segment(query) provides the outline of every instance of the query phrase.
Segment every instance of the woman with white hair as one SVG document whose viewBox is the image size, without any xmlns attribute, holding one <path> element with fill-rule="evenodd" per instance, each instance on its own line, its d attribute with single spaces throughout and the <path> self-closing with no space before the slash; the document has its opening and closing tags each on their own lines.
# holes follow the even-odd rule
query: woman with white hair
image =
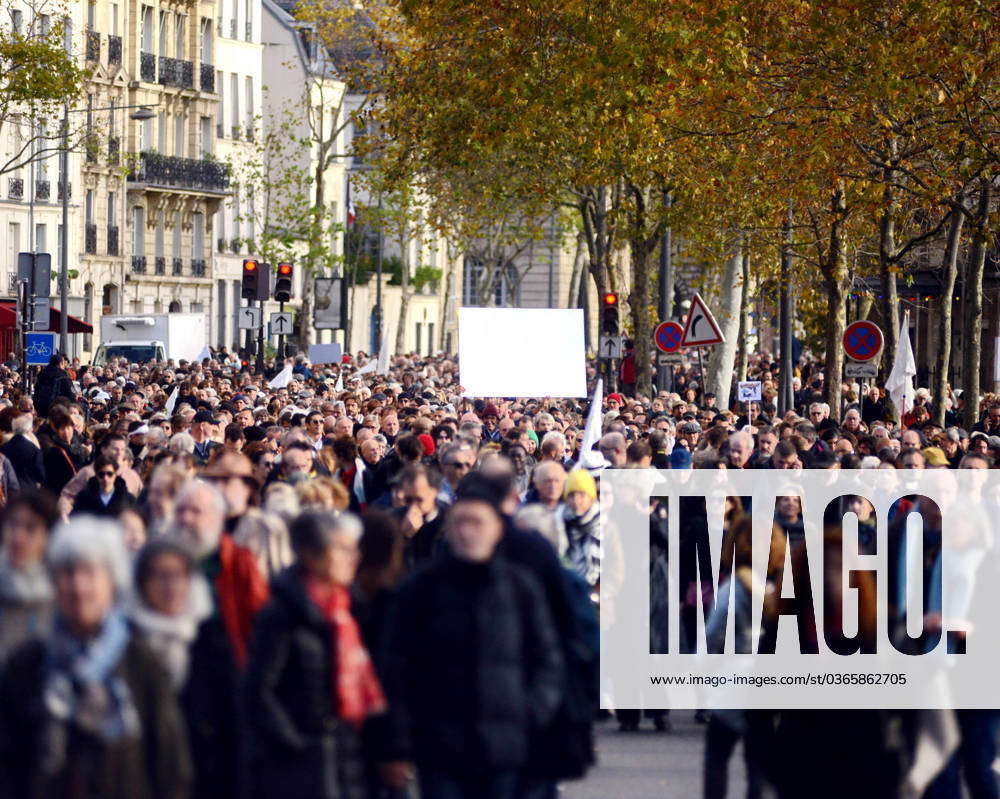
<svg viewBox="0 0 1000 799">
<path fill-rule="evenodd" d="M 184 797 L 192 774 L 184 724 L 168 678 L 155 656 L 132 634 L 120 601 L 130 583 L 129 564 L 117 523 L 81 515 L 56 529 L 49 551 L 49 565 L 55 590 L 56 613 L 51 633 L 25 643 L 11 656 L 0 682 L 0 794 L 19 797 L 85 796 L 118 799 Z"/>
<path fill-rule="evenodd" d="M 251 739 L 251 761 L 256 768 L 251 778 L 260 796 L 365 797 L 365 767 L 361 756 L 360 729 L 368 717 L 385 711 L 385 699 L 352 611 L 350 589 L 359 561 L 360 521 L 349 512 L 335 516 L 328 511 L 309 510 L 302 513 L 290 526 L 290 538 L 298 562 L 272 580 L 272 599 L 257 617 L 245 683 L 247 715 Z"/>
</svg>

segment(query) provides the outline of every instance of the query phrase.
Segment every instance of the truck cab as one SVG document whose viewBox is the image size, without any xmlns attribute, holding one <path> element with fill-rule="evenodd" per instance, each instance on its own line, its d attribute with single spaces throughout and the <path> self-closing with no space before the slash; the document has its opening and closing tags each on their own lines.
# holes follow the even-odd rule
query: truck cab
<svg viewBox="0 0 1000 799">
<path fill-rule="evenodd" d="M 162 361 L 166 360 L 166 350 L 163 341 L 150 340 L 146 341 L 126 341 L 103 344 L 98 347 L 93 360 L 93 366 L 102 366 L 115 357 L 124 358 L 130 363 L 145 363 L 153 360 Z"/>
</svg>

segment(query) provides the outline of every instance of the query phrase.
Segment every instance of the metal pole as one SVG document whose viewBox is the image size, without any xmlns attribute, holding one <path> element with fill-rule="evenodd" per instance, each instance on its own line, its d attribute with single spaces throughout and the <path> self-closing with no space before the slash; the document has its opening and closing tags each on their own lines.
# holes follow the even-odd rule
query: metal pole
<svg viewBox="0 0 1000 799">
<path fill-rule="evenodd" d="M 286 357 L 285 350 L 285 333 L 283 332 L 279 334 L 278 358 L 283 359 Z M 279 306 L 280 312 L 284 314 L 284 301 L 280 301 Z"/>
<path fill-rule="evenodd" d="M 376 353 L 381 352 L 382 338 L 382 284 L 383 262 L 383 246 L 384 242 L 383 231 L 383 223 L 381 215 L 382 207 L 382 197 L 380 191 L 378 197 L 378 245 L 376 269 L 376 302 L 374 310 L 375 320 L 375 345 L 374 349 Z"/>
<path fill-rule="evenodd" d="M 792 299 L 790 287 L 791 271 L 791 234 L 792 214 L 791 205 L 789 204 L 788 216 L 784 226 L 784 239 L 781 251 L 780 308 L 779 334 L 780 340 L 780 387 L 778 409 L 781 415 L 794 407 L 792 344 Z"/>
<path fill-rule="evenodd" d="M 697 351 L 699 368 L 699 383 L 701 391 L 702 405 L 704 405 L 704 397 L 707 388 L 705 378 L 702 351 L 702 347 L 697 347 Z"/>
<path fill-rule="evenodd" d="M 672 318 L 674 285 L 671 247 L 672 243 L 672 229 L 668 224 L 664 229 L 661 242 L 659 265 L 659 283 L 658 314 L 660 322 L 667 321 Z M 673 387 L 673 365 L 664 363 L 658 364 L 656 377 L 658 390 L 672 391 Z M 664 192 L 664 207 L 670 209 L 672 199 L 670 192 Z"/>
<path fill-rule="evenodd" d="M 256 367 L 258 374 L 264 375 L 264 300 L 258 300 L 258 306 L 260 310 L 260 325 L 257 331 L 257 340 Z"/>
<path fill-rule="evenodd" d="M 69 193 L 68 154 L 69 145 L 68 140 L 68 103 L 64 103 L 64 109 L 61 152 L 60 153 L 60 170 L 62 181 L 62 216 L 61 247 L 59 271 L 60 315 L 60 349 L 63 355 L 69 357 L 68 322 L 68 215 Z M 47 294 L 49 287 L 43 287 Z"/>
</svg>

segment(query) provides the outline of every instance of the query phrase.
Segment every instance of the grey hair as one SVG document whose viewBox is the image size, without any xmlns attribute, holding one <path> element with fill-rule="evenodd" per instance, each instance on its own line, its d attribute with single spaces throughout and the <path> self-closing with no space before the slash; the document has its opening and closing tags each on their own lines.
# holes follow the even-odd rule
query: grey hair
<svg viewBox="0 0 1000 799">
<path fill-rule="evenodd" d="M 178 432 L 171 437 L 169 443 L 169 450 L 174 453 L 179 454 L 193 454 L 195 446 L 194 438 L 189 433 L 183 432 Z"/>
<path fill-rule="evenodd" d="M 178 504 L 185 498 L 193 492 L 202 490 L 207 492 L 215 505 L 218 513 L 224 519 L 228 511 L 227 504 L 223 495 L 216 487 L 206 480 L 199 478 L 194 478 L 181 487 L 180 491 L 177 494 L 176 501 Z"/>
<path fill-rule="evenodd" d="M 14 435 L 24 435 L 32 432 L 33 424 L 33 417 L 29 414 L 24 414 L 17 416 L 12 420 L 12 431 Z"/>
<path fill-rule="evenodd" d="M 568 442 L 564 434 L 558 431 L 553 430 L 546 433 L 543 437 L 539 445 L 539 449 L 544 449 L 544 448 L 548 442 L 556 442 L 560 447 L 560 449 L 565 450 Z"/>
<path fill-rule="evenodd" d="M 56 573 L 82 562 L 101 562 L 106 566 L 118 593 L 127 591 L 131 582 L 130 566 L 124 543 L 124 531 L 118 522 L 89 515 L 80 515 L 58 525 L 55 530 L 48 551 L 48 561 L 51 572 Z"/>
</svg>

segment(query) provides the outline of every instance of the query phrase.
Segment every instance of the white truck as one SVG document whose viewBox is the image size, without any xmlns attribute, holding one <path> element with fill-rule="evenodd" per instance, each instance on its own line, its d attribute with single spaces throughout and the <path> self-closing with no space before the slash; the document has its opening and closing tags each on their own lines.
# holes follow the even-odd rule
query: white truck
<svg viewBox="0 0 1000 799">
<path fill-rule="evenodd" d="M 116 356 L 125 358 L 131 363 L 142 363 L 154 360 L 161 361 L 172 359 L 175 363 L 180 360 L 195 361 L 207 346 L 207 320 L 205 315 L 200 313 L 167 313 L 144 315 L 106 315 L 101 318 L 101 342 L 94 356 L 93 364 L 100 367 Z"/>
</svg>

